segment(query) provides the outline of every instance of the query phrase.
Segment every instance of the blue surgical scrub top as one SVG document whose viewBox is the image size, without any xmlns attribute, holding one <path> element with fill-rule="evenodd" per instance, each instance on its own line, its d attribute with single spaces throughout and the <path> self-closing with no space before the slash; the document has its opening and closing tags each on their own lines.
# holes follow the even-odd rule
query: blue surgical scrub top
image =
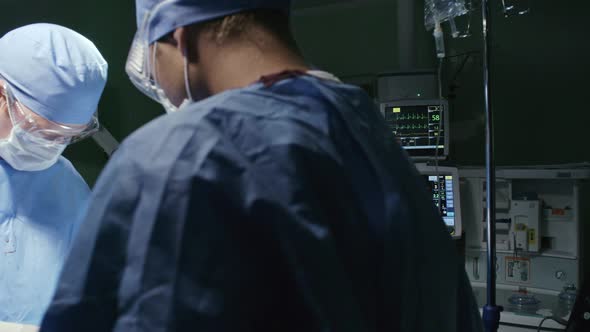
<svg viewBox="0 0 590 332">
<path fill-rule="evenodd" d="M 269 87 L 259 83 L 222 93 L 150 122 L 126 140 L 99 178 L 85 222 L 64 269 L 55 297 L 43 322 L 42 332 L 167 331 L 425 331 L 481 331 L 481 322 L 462 263 L 451 238 L 426 191 L 425 184 L 385 126 L 382 117 L 369 97 L 359 88 L 310 76 L 302 76 L 281 81 Z"/>
<path fill-rule="evenodd" d="M 46 170 L 34 172 L 24 172 L 15 170 L 0 158 L 0 321 L 38 325 L 53 295 L 58 278 L 70 246 L 86 208 L 90 192 L 89 188 L 82 178 L 69 161 L 61 157 L 56 164 Z"/>
</svg>

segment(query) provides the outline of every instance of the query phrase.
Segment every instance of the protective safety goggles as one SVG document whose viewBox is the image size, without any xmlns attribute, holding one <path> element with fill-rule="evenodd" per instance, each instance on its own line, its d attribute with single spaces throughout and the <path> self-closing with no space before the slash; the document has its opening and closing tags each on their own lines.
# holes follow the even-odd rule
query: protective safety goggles
<svg viewBox="0 0 590 332">
<path fill-rule="evenodd" d="M 84 125 L 67 125 L 48 120 L 38 115 L 20 103 L 15 96 L 8 84 L 4 83 L 0 92 L 0 97 L 6 104 L 12 127 L 17 126 L 31 135 L 49 142 L 60 144 L 71 144 L 87 138 L 97 132 L 99 128 L 99 122 L 96 112 L 88 124 Z"/>
<path fill-rule="evenodd" d="M 164 1 L 159 4 L 151 11 L 146 14 L 141 25 L 138 30 L 134 38 L 128 57 L 126 65 L 126 71 L 131 81 L 135 87 L 147 96 L 157 102 L 163 105 L 167 112 L 175 112 L 178 108 L 172 104 L 158 83 L 155 65 L 157 46 L 157 42 L 150 48 L 149 41 L 149 28 L 151 20 L 155 13 L 164 5 L 170 1 Z"/>
</svg>

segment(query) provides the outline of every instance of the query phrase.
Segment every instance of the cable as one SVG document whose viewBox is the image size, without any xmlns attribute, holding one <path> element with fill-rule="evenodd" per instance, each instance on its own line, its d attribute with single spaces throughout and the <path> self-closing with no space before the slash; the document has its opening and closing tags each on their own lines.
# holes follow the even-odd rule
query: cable
<svg viewBox="0 0 590 332">
<path fill-rule="evenodd" d="M 442 70 L 444 58 L 439 58 L 438 73 L 438 84 L 439 106 L 439 113 L 440 113 L 435 146 L 435 172 L 439 186 L 438 200 L 437 205 L 439 212 L 442 216 L 441 195 L 440 181 L 439 162 L 438 158 L 439 156 L 439 152 L 440 138 L 442 131 L 443 120 L 444 112 L 443 107 L 442 84 Z"/>
<path fill-rule="evenodd" d="M 539 324 L 537 330 L 537 332 L 540 332 L 542 328 L 542 326 L 546 320 L 552 320 L 563 326 L 567 326 L 567 322 L 562 319 L 553 316 L 549 316 L 544 318 L 543 318 Z"/>
<path fill-rule="evenodd" d="M 465 55 L 465 56 L 461 62 L 461 63 L 458 68 L 452 76 L 449 86 L 453 86 L 456 82 L 459 76 L 465 67 L 467 63 L 472 56 L 471 54 L 470 54 Z"/>
<path fill-rule="evenodd" d="M 540 332 L 542 327 L 543 323 L 551 317 L 546 317 L 542 319 L 538 326 L 537 331 L 538 332 Z"/>
<path fill-rule="evenodd" d="M 514 245 L 513 251 L 513 255 L 515 258 L 518 257 L 518 254 L 516 246 L 516 235 L 514 232 L 513 237 L 513 247 Z"/>
<path fill-rule="evenodd" d="M 464 56 L 470 56 L 478 54 L 480 54 L 483 52 L 480 50 L 474 50 L 470 51 L 449 55 L 446 55 L 445 58 L 447 59 Z"/>
</svg>

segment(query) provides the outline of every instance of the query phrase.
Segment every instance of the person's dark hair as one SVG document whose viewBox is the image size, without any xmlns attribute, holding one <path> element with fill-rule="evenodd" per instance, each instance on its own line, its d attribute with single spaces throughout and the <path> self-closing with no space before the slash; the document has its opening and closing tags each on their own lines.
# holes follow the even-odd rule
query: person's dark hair
<svg viewBox="0 0 590 332">
<path fill-rule="evenodd" d="M 211 34 L 217 43 L 221 44 L 230 39 L 235 37 L 239 37 L 245 34 L 252 28 L 261 28 L 271 33 L 280 41 L 290 48 L 296 50 L 297 46 L 291 30 L 289 16 L 285 13 L 277 10 L 259 9 L 231 15 L 203 23 L 198 24 L 198 28 Z"/>
<path fill-rule="evenodd" d="M 281 11 L 264 9 L 247 11 L 204 22 L 197 23 L 189 26 L 191 28 L 206 33 L 210 34 L 217 44 L 222 44 L 230 39 L 244 36 L 254 27 L 263 29 L 274 35 L 283 44 L 295 52 L 299 52 L 298 47 L 291 30 L 289 15 Z M 158 42 L 164 43 L 173 41 L 173 31 L 158 39 Z"/>
</svg>

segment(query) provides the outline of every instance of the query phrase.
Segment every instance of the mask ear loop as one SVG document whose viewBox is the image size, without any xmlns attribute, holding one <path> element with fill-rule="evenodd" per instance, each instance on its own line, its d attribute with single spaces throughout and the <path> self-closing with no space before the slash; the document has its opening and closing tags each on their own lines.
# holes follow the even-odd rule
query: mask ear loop
<svg viewBox="0 0 590 332">
<path fill-rule="evenodd" d="M 156 88 L 160 86 L 159 85 L 157 76 L 156 63 L 156 55 L 158 42 L 154 42 L 153 45 L 151 53 L 151 58 L 148 62 L 148 70 L 147 74 L 148 80 L 153 80 L 153 84 L 150 84 Z"/>
<path fill-rule="evenodd" d="M 195 101 L 194 100 L 191 91 L 190 86 L 190 82 L 188 74 L 188 47 L 185 47 L 183 56 L 184 62 L 184 78 L 185 88 L 188 100 L 191 102 Z"/>
</svg>

